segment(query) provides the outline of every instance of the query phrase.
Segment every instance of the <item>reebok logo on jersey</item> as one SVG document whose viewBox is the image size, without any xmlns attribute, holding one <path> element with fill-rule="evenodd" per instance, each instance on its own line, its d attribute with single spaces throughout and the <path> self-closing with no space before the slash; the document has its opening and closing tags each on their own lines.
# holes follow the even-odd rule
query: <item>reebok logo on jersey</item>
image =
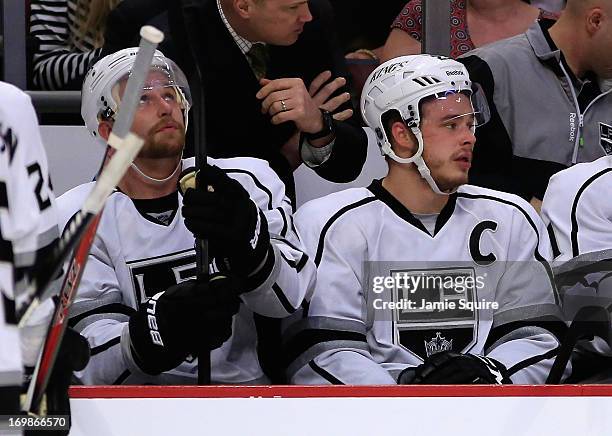
<svg viewBox="0 0 612 436">
<path fill-rule="evenodd" d="M 160 346 L 164 346 L 164 344 L 159 331 L 156 315 L 156 307 L 157 301 L 164 292 L 160 292 L 151 297 L 147 302 L 147 311 L 148 315 L 147 318 L 150 336 L 153 343 Z"/>
</svg>

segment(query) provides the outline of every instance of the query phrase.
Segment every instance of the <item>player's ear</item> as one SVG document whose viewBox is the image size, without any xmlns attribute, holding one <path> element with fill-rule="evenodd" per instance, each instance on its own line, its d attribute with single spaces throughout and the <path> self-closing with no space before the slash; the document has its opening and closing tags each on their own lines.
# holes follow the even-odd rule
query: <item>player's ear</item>
<svg viewBox="0 0 612 436">
<path fill-rule="evenodd" d="M 600 7 L 595 7 L 589 11 L 587 15 L 586 26 L 587 30 L 590 35 L 593 35 L 602 28 L 603 23 L 605 15 L 603 11 Z"/>
<path fill-rule="evenodd" d="M 410 157 L 415 152 L 417 143 L 415 136 L 403 121 L 396 121 L 391 124 L 392 143 L 397 155 L 401 157 Z"/>
</svg>

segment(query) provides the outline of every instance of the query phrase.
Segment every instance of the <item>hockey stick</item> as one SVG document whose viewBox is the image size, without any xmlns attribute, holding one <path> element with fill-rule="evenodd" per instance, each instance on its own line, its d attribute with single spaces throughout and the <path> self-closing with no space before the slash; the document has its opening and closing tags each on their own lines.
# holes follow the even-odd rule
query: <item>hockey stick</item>
<svg viewBox="0 0 612 436">
<path fill-rule="evenodd" d="M 193 103 L 193 109 L 195 113 L 194 132 L 194 143 L 195 163 L 196 171 L 206 164 L 207 156 L 205 129 L 205 102 L 203 78 L 199 65 L 198 58 L 194 44 L 193 38 L 188 37 L 186 41 L 193 64 L 193 69 L 195 73 L 195 80 L 191 80 L 190 85 L 192 91 Z M 205 239 L 195 238 L 196 265 L 196 271 L 198 279 L 202 280 L 206 280 L 208 276 L 208 245 Z M 210 350 L 206 349 L 201 349 L 198 353 L 198 385 L 209 385 L 211 381 L 211 367 Z M 187 32 L 195 26 L 194 22 L 197 12 L 188 13 L 188 10 L 192 5 L 188 3 L 187 7 L 182 0 L 178 6 L 181 10 L 181 16 L 184 27 Z M 196 178 L 196 189 L 200 188 Z"/>
<path fill-rule="evenodd" d="M 141 30 L 141 41 L 119 110 L 116 121 L 108 140 L 108 144 L 118 149 L 101 172 L 90 194 L 68 230 L 69 235 L 73 238 L 77 235 L 83 235 L 76 247 L 61 288 L 52 320 L 27 392 L 25 406 L 26 410 L 33 413 L 37 411 L 48 383 L 67 323 L 68 312 L 75 295 L 86 264 L 89 251 L 94 239 L 105 201 L 120 181 L 144 144 L 144 140 L 130 131 L 135 114 L 156 47 L 163 39 L 163 33 L 151 26 L 144 26 Z M 35 295 L 29 309 L 30 313 L 38 303 L 40 295 Z M 63 237 L 66 245 L 77 243 Z M 23 320 L 28 318 L 24 315 Z"/>
<path fill-rule="evenodd" d="M 577 342 L 582 339 L 591 339 L 597 336 L 609 342 L 610 320 L 609 314 L 606 309 L 600 306 L 584 306 L 578 310 L 559 348 L 559 351 L 547 378 L 546 384 L 559 384 L 561 380 L 563 373 L 571 357 L 572 352 Z"/>
</svg>

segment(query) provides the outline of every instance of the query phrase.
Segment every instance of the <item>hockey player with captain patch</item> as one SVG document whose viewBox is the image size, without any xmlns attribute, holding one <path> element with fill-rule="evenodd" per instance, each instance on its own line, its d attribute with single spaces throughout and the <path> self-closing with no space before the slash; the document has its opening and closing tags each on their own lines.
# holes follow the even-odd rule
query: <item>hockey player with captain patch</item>
<svg viewBox="0 0 612 436">
<path fill-rule="evenodd" d="M 565 328 L 548 263 L 552 256 L 543 224 L 530 205 L 515 195 L 466 185 L 477 125 L 486 121 L 487 112 L 463 65 L 447 58 L 420 55 L 396 58 L 379 66 L 368 78 L 361 99 L 362 116 L 374 130 L 389 167 L 387 176 L 365 188 L 350 189 L 308 202 L 296 213 L 296 225 L 318 270 L 316 288 L 308 307 L 286 324 L 284 333 L 289 360 L 289 378 L 295 384 L 399 384 L 544 383 Z M 404 301 L 415 303 L 393 308 L 380 306 L 381 302 L 396 303 Z M 390 286 L 379 286 L 382 280 L 389 279 Z"/>
<path fill-rule="evenodd" d="M 131 129 L 145 139 L 145 145 L 114 193 L 108 199 L 71 314 L 70 323 L 89 340 L 92 350 L 91 362 L 78 376 L 85 384 L 194 384 L 197 376 L 197 352 L 211 350 L 211 382 L 218 384 L 262 384 L 268 381 L 258 361 L 253 313 L 282 318 L 295 311 L 311 293 L 315 272 L 314 264 L 300 248 L 301 243 L 294 229 L 291 204 L 284 192 L 284 186 L 266 162 L 253 158 L 210 159 L 197 175 L 200 184 L 212 189 L 177 191 L 179 175 L 193 165 L 193 159 L 182 159 L 189 108 L 191 102 L 188 84 L 181 70 L 169 59 L 157 51 Z M 82 115 L 90 132 L 97 137 L 108 138 L 137 49 L 120 50 L 98 61 L 87 74 L 82 93 Z M 209 241 L 212 277 L 208 281 L 195 279 L 194 234 Z M 68 221 L 91 188 L 91 183 L 76 187 L 57 199 L 63 225 Z"/>
</svg>

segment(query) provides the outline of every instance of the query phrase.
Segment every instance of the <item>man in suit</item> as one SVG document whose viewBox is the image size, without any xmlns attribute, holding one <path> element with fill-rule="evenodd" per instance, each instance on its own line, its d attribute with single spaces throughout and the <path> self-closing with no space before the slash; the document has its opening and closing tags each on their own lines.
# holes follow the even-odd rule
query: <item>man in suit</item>
<svg viewBox="0 0 612 436">
<path fill-rule="evenodd" d="M 152 16 L 167 8 L 170 28 L 178 62 L 192 82 L 196 76 L 188 41 L 193 44 L 202 74 L 206 96 L 206 135 L 209 154 L 214 157 L 253 156 L 267 160 L 285 183 L 289 194 L 294 191 L 292 172 L 303 161 L 325 179 L 335 182 L 349 182 L 358 177 L 366 157 L 367 138 L 351 105 L 345 79 L 347 75 L 342 52 L 337 44 L 333 27 L 332 10 L 328 0 L 184 0 L 180 2 L 132 0 L 124 0 L 109 17 L 106 35 L 107 49 L 115 50 L 129 43 L 136 30 Z"/>
</svg>

